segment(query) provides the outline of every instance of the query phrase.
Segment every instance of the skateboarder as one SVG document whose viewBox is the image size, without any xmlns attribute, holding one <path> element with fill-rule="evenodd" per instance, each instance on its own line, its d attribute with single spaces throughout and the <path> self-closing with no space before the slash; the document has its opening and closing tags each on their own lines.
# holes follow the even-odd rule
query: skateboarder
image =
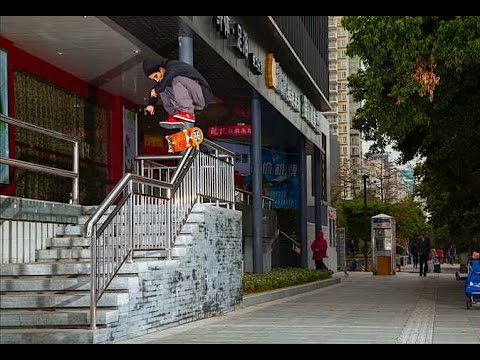
<svg viewBox="0 0 480 360">
<path fill-rule="evenodd" d="M 188 64 L 177 60 L 170 60 L 159 56 L 154 58 L 148 58 L 143 61 L 143 68 L 146 76 L 150 79 L 156 82 L 150 93 L 149 101 L 146 110 L 150 115 L 154 115 L 156 102 L 160 98 L 165 109 L 169 115 L 166 120 L 160 122 L 159 125 L 168 129 L 185 128 L 194 126 L 195 120 L 195 116 L 194 111 L 203 109 L 207 106 L 212 95 L 211 89 L 208 83 L 205 79 L 195 68 Z"/>
</svg>

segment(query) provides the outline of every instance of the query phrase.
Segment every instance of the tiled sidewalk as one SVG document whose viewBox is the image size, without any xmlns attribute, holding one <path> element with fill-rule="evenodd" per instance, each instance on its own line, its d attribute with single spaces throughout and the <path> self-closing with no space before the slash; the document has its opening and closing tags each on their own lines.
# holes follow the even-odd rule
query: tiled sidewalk
<svg viewBox="0 0 480 360">
<path fill-rule="evenodd" d="M 464 282 L 455 280 L 454 271 L 446 271 L 439 274 L 430 274 L 426 277 L 419 277 L 417 273 L 408 272 L 408 268 L 394 276 L 376 277 L 369 273 L 350 273 L 349 278 L 339 274 L 334 275 L 342 277 L 342 283 L 315 291 L 235 311 L 219 317 L 203 320 L 154 333 L 125 342 L 126 343 L 182 343 L 473 343 L 480 344 L 480 307 L 466 311 L 463 289 Z"/>
</svg>

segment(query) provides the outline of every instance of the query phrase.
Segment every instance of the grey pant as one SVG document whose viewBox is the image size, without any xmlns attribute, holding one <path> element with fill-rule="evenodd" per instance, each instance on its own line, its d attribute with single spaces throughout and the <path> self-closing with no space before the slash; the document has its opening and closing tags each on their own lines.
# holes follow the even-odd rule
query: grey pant
<svg viewBox="0 0 480 360">
<path fill-rule="evenodd" d="M 194 110 L 202 110 L 205 106 L 205 102 L 201 86 L 196 81 L 186 77 L 178 76 L 172 80 L 171 86 L 168 86 L 165 91 L 159 94 L 163 105 L 166 111 L 171 115 L 181 112 L 187 112 L 194 115 Z"/>
</svg>

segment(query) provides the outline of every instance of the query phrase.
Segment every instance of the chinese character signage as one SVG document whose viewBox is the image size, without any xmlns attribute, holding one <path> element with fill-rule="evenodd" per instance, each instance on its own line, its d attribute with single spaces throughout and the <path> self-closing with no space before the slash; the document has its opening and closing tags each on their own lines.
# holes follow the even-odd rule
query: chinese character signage
<svg viewBox="0 0 480 360">
<path fill-rule="evenodd" d="M 250 145 L 235 143 L 219 141 L 215 141 L 215 143 L 235 153 L 234 164 L 235 171 L 236 171 L 242 176 L 247 176 L 251 174 L 251 160 Z"/>
<path fill-rule="evenodd" d="M 232 26 L 231 25 L 229 16 L 213 16 L 213 24 L 215 25 L 216 29 L 222 36 L 226 40 L 230 39 L 230 35 L 233 35 L 233 40 L 232 47 L 239 58 L 244 58 L 248 60 L 248 66 L 253 74 L 258 75 L 262 75 L 262 62 L 255 53 L 249 53 L 249 40 L 248 35 L 242 25 L 237 23 Z"/>
<path fill-rule="evenodd" d="M 208 137 L 234 137 L 251 136 L 251 125 L 232 125 L 230 126 L 209 126 L 207 130 Z"/>
<path fill-rule="evenodd" d="M 262 151 L 262 175 L 263 195 L 274 199 L 273 208 L 299 208 L 299 176 L 298 172 L 299 164 L 299 159 L 298 154 L 287 153 L 264 148 Z M 251 176 L 245 178 L 248 190 L 251 190 Z"/>
<path fill-rule="evenodd" d="M 286 102 L 294 112 L 300 112 L 301 118 L 306 121 L 309 126 L 317 133 L 320 134 L 320 118 L 319 113 L 310 101 L 307 96 L 303 94 L 301 95 L 296 92 L 291 84 L 287 75 L 283 70 L 280 64 L 276 60 L 273 53 L 268 53 L 266 56 L 266 74 L 265 78 L 266 86 L 276 92 L 280 96 L 282 100 Z"/>
</svg>

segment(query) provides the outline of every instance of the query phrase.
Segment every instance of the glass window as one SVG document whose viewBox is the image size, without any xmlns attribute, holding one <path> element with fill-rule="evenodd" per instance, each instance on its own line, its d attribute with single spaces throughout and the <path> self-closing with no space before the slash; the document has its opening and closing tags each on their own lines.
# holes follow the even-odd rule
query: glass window
<svg viewBox="0 0 480 360">
<path fill-rule="evenodd" d="M 7 56 L 6 52 L 0 50 L 0 114 L 8 115 L 8 107 L 7 74 Z M 0 156 L 9 158 L 8 128 L 7 124 L 0 121 Z M 9 167 L 6 165 L 0 165 L 0 184 L 9 184 Z"/>
</svg>

